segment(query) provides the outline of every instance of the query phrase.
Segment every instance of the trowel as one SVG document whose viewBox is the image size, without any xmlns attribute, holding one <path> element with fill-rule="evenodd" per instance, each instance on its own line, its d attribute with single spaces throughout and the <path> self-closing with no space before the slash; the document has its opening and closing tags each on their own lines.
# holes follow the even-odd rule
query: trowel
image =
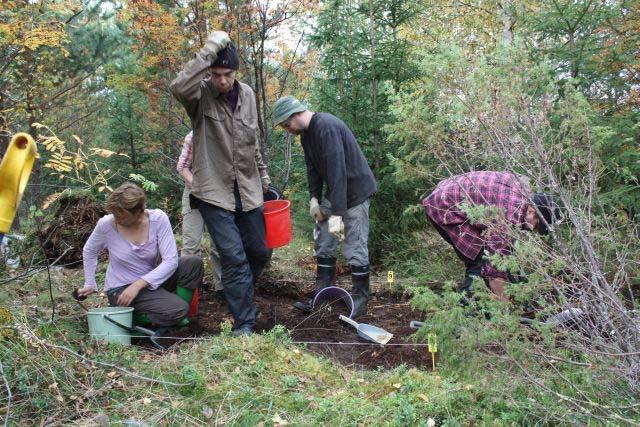
<svg viewBox="0 0 640 427">
<path fill-rule="evenodd" d="M 381 328 L 371 325 L 367 324 L 359 323 L 344 315 L 340 315 L 339 318 L 344 321 L 355 327 L 359 336 L 367 340 L 383 345 L 387 343 L 394 335 L 385 330 Z"/>
</svg>

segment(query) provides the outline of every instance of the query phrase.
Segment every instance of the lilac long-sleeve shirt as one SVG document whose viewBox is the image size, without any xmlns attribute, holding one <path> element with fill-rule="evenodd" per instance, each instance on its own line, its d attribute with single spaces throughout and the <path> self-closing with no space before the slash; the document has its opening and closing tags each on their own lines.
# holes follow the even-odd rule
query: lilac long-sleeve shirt
<svg viewBox="0 0 640 427">
<path fill-rule="evenodd" d="M 85 280 L 85 287 L 97 288 L 95 275 L 99 254 L 106 248 L 109 255 L 109 264 L 105 282 L 104 291 L 133 283 L 138 279 L 142 279 L 149 283 L 149 289 L 155 290 L 162 284 L 171 277 L 178 267 L 178 257 L 177 248 L 172 229 L 168 216 L 161 209 L 146 209 L 149 216 L 149 233 L 147 241 L 142 244 L 133 244 L 117 232 L 113 215 L 106 215 L 99 220 L 83 249 L 83 261 Z M 156 266 L 159 254 L 162 261 Z"/>
</svg>

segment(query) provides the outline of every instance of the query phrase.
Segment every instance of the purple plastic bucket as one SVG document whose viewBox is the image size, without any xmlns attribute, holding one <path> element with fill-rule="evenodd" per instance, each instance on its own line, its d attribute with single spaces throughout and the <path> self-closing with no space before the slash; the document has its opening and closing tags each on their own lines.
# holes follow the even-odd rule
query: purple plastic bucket
<svg viewBox="0 0 640 427">
<path fill-rule="evenodd" d="M 331 286 L 321 289 L 315 296 L 312 304 L 314 308 L 318 305 L 324 302 L 331 302 L 339 300 L 342 300 L 345 304 L 349 314 L 349 318 L 353 317 L 354 311 L 354 303 L 352 297 L 350 293 L 344 289 L 336 286 Z"/>
</svg>

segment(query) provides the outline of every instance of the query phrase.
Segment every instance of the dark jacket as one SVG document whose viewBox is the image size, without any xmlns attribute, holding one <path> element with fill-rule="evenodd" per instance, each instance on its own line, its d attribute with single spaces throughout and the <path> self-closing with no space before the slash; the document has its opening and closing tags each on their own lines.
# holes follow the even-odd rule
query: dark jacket
<svg viewBox="0 0 640 427">
<path fill-rule="evenodd" d="M 309 188 L 311 197 L 316 197 L 321 201 L 323 183 L 327 183 L 327 191 L 325 196 L 331 203 L 331 207 L 333 215 L 344 216 L 346 210 L 365 202 L 377 190 L 376 181 L 368 164 L 350 129 L 339 119 L 329 113 L 315 113 L 311 119 L 308 129 L 302 134 L 301 140 L 306 162 Z"/>
</svg>

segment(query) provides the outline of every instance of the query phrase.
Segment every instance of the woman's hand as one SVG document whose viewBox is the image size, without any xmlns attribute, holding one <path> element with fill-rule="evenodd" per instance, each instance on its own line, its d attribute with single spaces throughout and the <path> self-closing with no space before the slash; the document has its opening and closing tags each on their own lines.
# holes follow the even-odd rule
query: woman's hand
<svg viewBox="0 0 640 427">
<path fill-rule="evenodd" d="M 141 279 L 140 279 L 128 286 L 118 297 L 117 302 L 116 302 L 118 306 L 129 306 L 137 296 L 141 290 L 147 287 L 148 283 Z"/>
<path fill-rule="evenodd" d="M 82 297 L 85 298 L 90 295 L 98 292 L 97 291 L 95 288 L 91 287 L 84 287 L 82 288 L 77 290 L 77 293 L 78 297 Z"/>
</svg>

